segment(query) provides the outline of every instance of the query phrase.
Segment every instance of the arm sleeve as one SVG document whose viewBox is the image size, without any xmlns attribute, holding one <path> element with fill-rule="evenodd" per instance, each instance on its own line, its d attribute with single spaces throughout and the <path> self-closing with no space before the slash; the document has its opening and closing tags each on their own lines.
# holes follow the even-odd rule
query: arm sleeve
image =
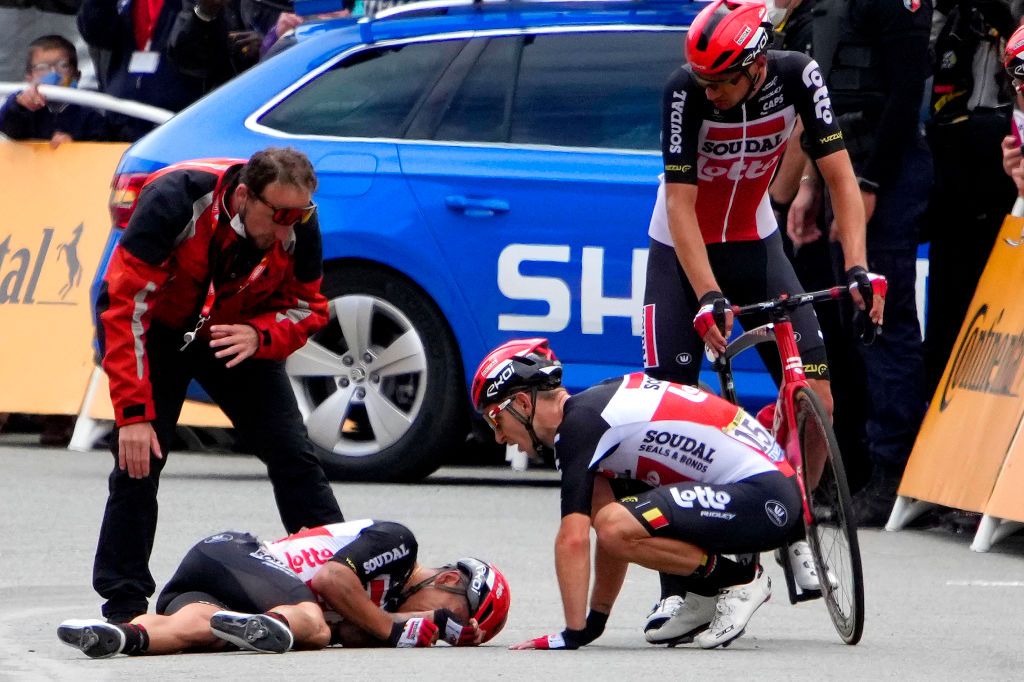
<svg viewBox="0 0 1024 682">
<path fill-rule="evenodd" d="M 328 320 L 328 303 L 320 289 L 322 278 L 322 250 L 320 233 L 316 215 L 307 224 L 295 226 L 296 242 L 294 253 L 294 271 L 279 291 L 269 300 L 268 311 L 247 321 L 257 330 L 260 344 L 255 357 L 263 359 L 282 360 L 306 343 L 310 336 L 324 327 Z"/>
<path fill-rule="evenodd" d="M 199 78 L 207 78 L 226 67 L 230 58 L 227 50 L 228 32 L 224 17 L 224 10 L 210 22 L 203 21 L 197 17 L 194 10 L 197 4 L 196 0 L 183 0 L 181 9 L 176 18 L 167 47 L 168 54 L 183 74 Z M 217 64 L 222 65 L 218 70 Z"/>
<path fill-rule="evenodd" d="M 16 101 L 17 93 L 12 93 L 7 99 L 0 112 L 0 132 L 13 140 L 25 140 L 33 137 L 33 128 L 32 121 L 34 113 L 23 107 Z"/>
<path fill-rule="evenodd" d="M 416 538 L 409 529 L 399 523 L 378 521 L 364 529 L 357 538 L 336 553 L 331 560 L 347 566 L 354 571 L 361 582 L 365 585 L 375 578 L 387 575 L 391 577 L 393 584 L 403 583 L 411 573 L 417 559 L 418 545 Z"/>
<path fill-rule="evenodd" d="M 929 14 L 923 11 L 909 12 L 902 2 L 877 2 L 871 4 L 879 13 L 866 19 L 881 30 L 879 43 L 882 77 L 888 85 L 887 95 L 876 132 L 876 143 L 860 174 L 865 179 L 878 184 L 888 183 L 897 177 L 904 155 L 895 152 L 908 144 L 916 135 L 925 82 L 930 73 L 928 46 L 930 24 Z"/>
<path fill-rule="evenodd" d="M 662 124 L 661 139 L 665 181 L 672 183 L 697 184 L 697 147 L 701 121 L 701 112 L 690 85 L 691 81 L 689 73 L 684 69 L 679 69 L 673 74 L 664 91 L 662 101 Z"/>
<path fill-rule="evenodd" d="M 191 218 L 191 204 L 184 189 L 185 173 L 179 172 L 163 176 L 144 188 L 139 197 L 139 203 L 120 242 L 113 252 L 104 281 L 106 307 L 98 312 L 103 331 L 103 367 L 109 378 L 111 398 L 118 426 L 155 419 L 150 378 L 150 368 L 145 343 L 154 297 L 169 276 L 164 264 L 174 248 L 175 237 Z"/>
<path fill-rule="evenodd" d="M 117 0 L 83 0 L 77 16 L 78 29 L 86 43 L 92 47 L 111 50 L 118 46 L 118 39 L 121 23 L 118 16 L 117 5 Z"/>
<path fill-rule="evenodd" d="M 577 407 L 567 413 L 560 428 L 556 445 L 557 462 L 561 471 L 561 517 L 574 513 L 590 515 L 595 474 L 591 466 L 591 462 L 597 450 L 601 438 L 609 427 L 603 418 L 591 409 L 584 407 Z"/>
<path fill-rule="evenodd" d="M 827 86 L 816 61 L 802 54 L 792 52 L 790 58 L 795 60 L 794 67 L 790 72 L 793 81 L 788 85 L 796 95 L 795 100 L 797 111 L 804 125 L 803 146 L 812 159 L 818 159 L 845 148 L 842 131 L 837 118 L 832 108 Z"/>
</svg>

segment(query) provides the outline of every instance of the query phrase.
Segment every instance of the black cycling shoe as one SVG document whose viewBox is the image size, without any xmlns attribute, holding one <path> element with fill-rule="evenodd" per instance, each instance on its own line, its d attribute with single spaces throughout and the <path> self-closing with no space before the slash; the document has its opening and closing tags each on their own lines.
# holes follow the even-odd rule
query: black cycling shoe
<svg viewBox="0 0 1024 682">
<path fill-rule="evenodd" d="M 291 649 L 294 639 L 290 628 L 280 620 L 265 614 L 250 614 L 227 611 L 218 611 L 210 618 L 210 626 L 214 635 L 243 649 L 266 653 L 284 653 Z"/>
<path fill-rule="evenodd" d="M 58 627 L 58 637 L 63 643 L 76 648 L 92 658 L 109 658 L 123 651 L 126 641 L 126 636 L 123 630 L 116 625 L 93 619 L 63 621 Z"/>
</svg>

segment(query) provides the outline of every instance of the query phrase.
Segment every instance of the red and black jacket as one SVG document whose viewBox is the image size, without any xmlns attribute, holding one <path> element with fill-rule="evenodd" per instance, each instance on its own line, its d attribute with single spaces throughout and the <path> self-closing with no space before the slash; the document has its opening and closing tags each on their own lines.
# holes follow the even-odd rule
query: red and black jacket
<svg viewBox="0 0 1024 682">
<path fill-rule="evenodd" d="M 276 242 L 268 254 L 257 252 L 248 240 L 231 225 L 227 199 L 236 186 L 243 159 L 205 159 L 172 165 L 150 175 L 141 191 L 135 211 L 111 258 L 97 304 L 97 332 L 103 367 L 109 377 L 111 398 L 118 426 L 155 419 L 145 338 L 152 322 L 183 332 L 193 330 L 213 275 L 216 294 L 210 318 L 200 332 L 196 343 L 209 340 L 209 327 L 214 324 L 249 324 L 257 330 L 260 344 L 255 358 L 283 360 L 327 323 L 327 301 L 320 292 L 322 273 L 321 239 L 316 215 L 304 224 L 297 224 L 288 243 Z M 268 257 L 262 273 L 250 283 L 250 275 L 263 255 Z"/>
</svg>

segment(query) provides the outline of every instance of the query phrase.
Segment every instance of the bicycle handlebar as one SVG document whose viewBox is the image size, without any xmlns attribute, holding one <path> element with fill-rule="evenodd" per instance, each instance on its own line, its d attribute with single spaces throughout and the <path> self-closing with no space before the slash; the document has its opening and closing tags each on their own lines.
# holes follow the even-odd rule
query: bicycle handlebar
<svg viewBox="0 0 1024 682">
<path fill-rule="evenodd" d="M 807 304 L 829 300 L 836 300 L 850 297 L 850 291 L 844 286 L 835 286 L 828 289 L 792 295 L 788 294 L 782 294 L 778 297 L 765 301 L 744 306 L 732 305 L 731 310 L 735 316 L 741 316 L 753 313 L 762 313 L 776 311 L 785 311 L 792 310 Z"/>
</svg>

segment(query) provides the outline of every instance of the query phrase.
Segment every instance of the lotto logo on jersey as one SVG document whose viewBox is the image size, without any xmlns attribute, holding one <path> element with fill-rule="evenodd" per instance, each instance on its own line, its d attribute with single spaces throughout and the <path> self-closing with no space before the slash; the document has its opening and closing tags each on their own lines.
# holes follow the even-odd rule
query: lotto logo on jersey
<svg viewBox="0 0 1024 682">
<path fill-rule="evenodd" d="M 815 104 L 815 117 L 827 124 L 831 124 L 833 120 L 830 97 L 818 64 L 812 60 L 804 69 L 801 76 L 804 84 L 808 89 L 813 91 L 812 97 Z"/>
<path fill-rule="evenodd" d="M 692 509 L 696 503 L 705 509 L 712 509 L 720 511 L 725 510 L 731 501 L 731 496 L 724 491 L 717 491 L 708 486 L 696 486 L 691 489 L 680 489 L 673 487 L 670 491 L 674 501 L 679 507 Z"/>
</svg>

